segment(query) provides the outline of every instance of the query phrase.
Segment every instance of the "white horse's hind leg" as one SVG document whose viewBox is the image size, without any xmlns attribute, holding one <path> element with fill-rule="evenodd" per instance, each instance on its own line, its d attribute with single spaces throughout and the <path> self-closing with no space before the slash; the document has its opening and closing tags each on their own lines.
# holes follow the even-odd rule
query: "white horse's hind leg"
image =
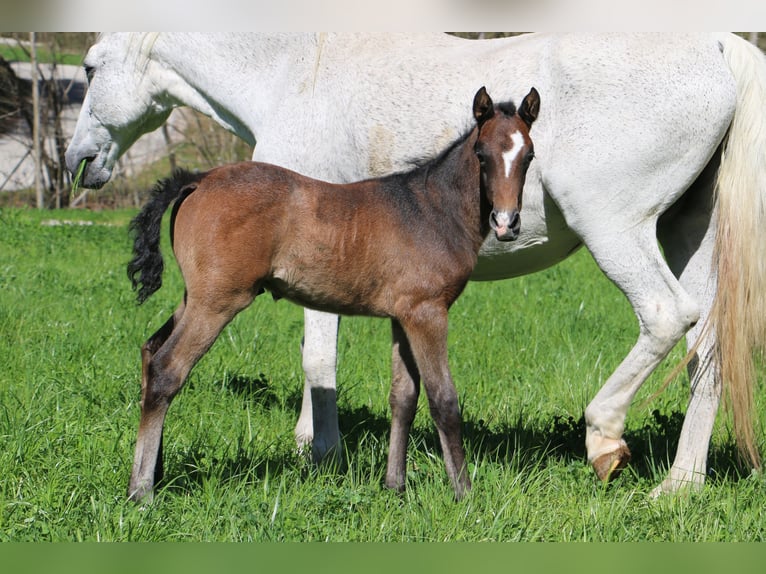
<svg viewBox="0 0 766 574">
<path fill-rule="evenodd" d="M 295 436 L 299 448 L 305 448 L 311 443 L 313 462 L 327 462 L 340 463 L 342 459 L 342 451 L 337 411 L 336 378 L 337 339 L 339 319 L 337 315 L 304 309 L 304 338 L 302 346 L 303 368 L 306 377 L 301 412 L 295 430 Z"/>
<path fill-rule="evenodd" d="M 721 395 L 721 387 L 717 375 L 717 369 L 713 359 L 712 346 L 706 341 L 699 349 L 695 358 L 689 368 L 691 384 L 691 394 L 680 436 L 675 458 L 667 477 L 650 494 L 654 499 L 664 493 L 672 493 L 688 487 L 696 488 L 703 486 L 706 476 L 708 450 Z"/>
<path fill-rule="evenodd" d="M 695 348 L 695 355 L 689 365 L 690 397 L 673 464 L 667 477 L 652 493 L 653 498 L 665 492 L 673 492 L 689 486 L 698 487 L 705 482 L 709 445 L 721 396 L 721 386 L 718 367 L 715 357 L 715 333 L 703 331 L 713 303 L 716 285 L 712 269 L 715 226 L 710 210 L 712 193 L 712 179 L 703 179 L 699 190 L 701 195 L 692 192 L 681 213 L 675 214 L 666 220 L 661 219 L 658 227 L 659 237 L 670 267 L 679 278 L 681 285 L 701 303 L 701 319 L 687 334 L 687 351 Z"/>
<path fill-rule="evenodd" d="M 627 464 L 630 454 L 622 437 L 627 409 L 640 386 L 699 317 L 699 309 L 696 303 L 682 288 L 670 271 L 661 254 L 656 240 L 656 219 L 647 219 L 632 227 L 623 227 L 617 232 L 605 233 L 604 229 L 592 231 L 591 236 L 580 234 L 602 271 L 620 288 L 629 300 L 638 318 L 640 331 L 637 343 L 585 409 L 587 458 L 603 481 Z"/>
</svg>

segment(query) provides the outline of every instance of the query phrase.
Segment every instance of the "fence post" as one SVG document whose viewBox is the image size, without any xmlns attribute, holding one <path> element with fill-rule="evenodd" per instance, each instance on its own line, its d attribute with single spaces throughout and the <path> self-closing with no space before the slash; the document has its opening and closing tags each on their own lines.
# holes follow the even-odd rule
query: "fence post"
<svg viewBox="0 0 766 574">
<path fill-rule="evenodd" d="M 38 209 L 43 209 L 45 205 L 41 177 L 41 156 L 40 133 L 40 113 L 39 90 L 39 77 L 37 63 L 36 36 L 36 32 L 30 32 L 30 40 L 31 44 L 30 49 L 33 111 L 32 126 L 34 170 L 34 179 L 36 195 L 36 203 Z"/>
</svg>

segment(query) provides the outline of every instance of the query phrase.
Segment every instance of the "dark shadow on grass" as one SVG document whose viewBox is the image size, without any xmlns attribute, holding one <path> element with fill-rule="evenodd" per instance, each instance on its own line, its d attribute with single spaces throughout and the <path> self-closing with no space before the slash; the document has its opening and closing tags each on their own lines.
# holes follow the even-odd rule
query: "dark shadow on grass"
<svg viewBox="0 0 766 574">
<path fill-rule="evenodd" d="M 516 457 L 516 465 L 539 465 L 554 460 L 568 464 L 577 462 L 587 465 L 584 443 L 585 427 L 584 417 L 556 416 L 545 426 L 528 424 L 521 417 L 512 423 L 490 426 L 483 420 L 466 419 L 463 425 L 463 439 L 468 454 L 476 459 L 510 466 Z M 193 444 L 183 453 L 169 459 L 166 471 L 167 489 L 188 494 L 213 476 L 225 481 L 241 479 L 260 480 L 267 476 L 274 477 L 297 467 L 308 473 L 311 467 L 292 444 L 272 445 L 267 456 L 254 453 L 241 437 L 237 446 L 221 459 L 211 458 L 208 452 L 219 451 L 215 446 Z M 683 421 L 683 413 L 676 412 L 666 415 L 655 410 L 642 426 L 626 430 L 625 437 L 632 452 L 629 471 L 640 478 L 654 479 L 658 471 L 666 472 L 674 456 Z M 387 444 L 390 425 L 389 413 L 383 415 L 365 406 L 349 408 L 340 404 L 339 421 L 344 443 L 346 460 L 351 461 L 358 467 L 364 457 L 360 449 L 369 444 L 368 438 L 372 436 L 380 443 Z M 269 388 L 269 382 L 263 374 L 256 377 L 235 376 L 222 383 L 223 387 L 263 406 L 280 406 L 294 409 L 297 415 L 302 399 L 302 389 L 298 389 L 279 399 Z M 741 466 L 734 445 L 712 445 L 710 454 L 711 480 L 734 480 L 748 476 L 749 472 Z M 410 444 L 421 444 L 431 450 L 440 451 L 438 436 L 432 425 L 413 428 Z M 342 469 L 335 469 L 339 476 L 343 474 Z"/>
<path fill-rule="evenodd" d="M 631 466 L 638 477 L 651 477 L 657 468 L 667 473 L 675 457 L 679 439 L 684 420 L 684 414 L 677 411 L 668 415 L 653 409 L 650 419 L 639 428 L 626 431 L 625 438 L 632 452 Z M 736 481 L 747 478 L 750 474 L 750 469 L 743 463 L 733 439 L 723 443 L 717 442 L 710 445 L 708 456 L 708 481 L 712 483 L 723 480 Z"/>
<path fill-rule="evenodd" d="M 260 373 L 256 376 L 235 375 L 219 383 L 224 388 L 237 395 L 243 396 L 248 400 L 263 406 L 269 406 L 276 403 L 277 399 L 273 387 L 265 374 Z"/>
<path fill-rule="evenodd" d="M 213 385 L 240 397 L 255 405 L 266 407 L 278 407 L 298 410 L 301 405 L 302 396 L 299 390 L 290 393 L 285 397 L 280 396 L 277 390 L 277 386 L 272 384 L 268 377 L 263 372 L 256 375 L 244 375 L 236 374 L 214 382 Z"/>
<path fill-rule="evenodd" d="M 236 447 L 233 452 L 220 459 L 209 453 L 218 451 L 215 445 L 207 445 L 195 443 L 166 463 L 166 474 L 157 488 L 178 494 L 191 495 L 212 478 L 224 484 L 233 481 L 259 481 L 268 476 L 280 476 L 287 470 L 301 464 L 296 455 L 285 452 L 278 452 L 266 457 L 261 456 L 255 457 L 252 450 L 241 444 Z"/>
<path fill-rule="evenodd" d="M 481 420 L 464 422 L 464 440 L 467 448 L 480 457 L 499 463 L 510 463 L 515 453 L 522 455 L 522 460 L 527 460 L 527 453 L 543 453 L 543 457 L 534 457 L 544 464 L 546 459 L 555 459 L 567 464 L 578 461 L 587 466 L 587 455 L 585 447 L 585 421 L 583 415 L 579 419 L 569 416 L 555 416 L 546 429 L 532 428 L 519 421 L 514 424 L 490 428 Z M 668 415 L 655 410 L 640 427 L 628 429 L 623 435 L 633 455 L 628 469 L 638 477 L 650 479 L 656 477 L 657 471 L 667 472 L 675 455 L 684 418 L 683 412 L 674 412 Z M 749 476 L 749 470 L 741 466 L 736 448 L 732 443 L 711 445 L 709 456 L 710 475 L 724 477 L 729 481 Z"/>
</svg>

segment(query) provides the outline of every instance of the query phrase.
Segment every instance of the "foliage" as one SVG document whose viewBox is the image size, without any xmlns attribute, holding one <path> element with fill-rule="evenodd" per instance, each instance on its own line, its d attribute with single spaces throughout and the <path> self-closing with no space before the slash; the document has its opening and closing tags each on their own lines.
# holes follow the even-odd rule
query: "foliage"
<svg viewBox="0 0 766 574">
<path fill-rule="evenodd" d="M 89 46 L 96 41 L 97 34 L 92 32 L 84 33 L 52 33 L 38 32 L 37 36 L 39 44 L 37 58 L 40 63 L 54 63 L 80 66 Z M 5 41 L 0 43 L 0 56 L 9 61 L 17 61 L 26 62 L 30 61 L 30 55 L 28 47 L 29 33 L 4 33 L 1 35 Z"/>
<path fill-rule="evenodd" d="M 629 414 L 627 435 L 635 460 L 618 481 L 606 487 L 598 483 L 584 459 L 582 413 L 587 402 L 633 343 L 638 328 L 624 297 L 599 273 L 586 251 L 543 273 L 504 282 L 470 284 L 451 312 L 450 360 L 461 400 L 467 452 L 475 490 L 461 503 L 453 502 L 434 431 L 422 396 L 409 450 L 408 491 L 400 496 L 382 488 L 388 440 L 389 326 L 379 319 L 347 318 L 342 321 L 339 348 L 339 414 L 348 457 L 346 469 L 315 469 L 295 449 L 292 433 L 302 393 L 301 358 L 302 310 L 264 295 L 227 327 L 170 409 L 166 427 L 166 481 L 151 507 L 139 508 L 125 500 L 139 411 L 139 346 L 172 311 L 183 290 L 176 268 L 169 260 L 163 289 L 138 308 L 124 270 L 131 251 L 126 226 L 134 210 L 45 212 L 5 208 L 0 213 L 0 347 L 4 365 L 0 377 L 0 541 L 460 541 L 764 541 L 765 478 L 738 469 L 725 417 L 720 417 L 712 446 L 709 482 L 701 492 L 650 502 L 648 492 L 660 481 L 673 454 L 688 393 L 683 377 L 647 407 L 640 407 L 681 355 L 680 348 L 648 383 Z M 51 225 L 52 216 L 71 224 Z"/>
</svg>

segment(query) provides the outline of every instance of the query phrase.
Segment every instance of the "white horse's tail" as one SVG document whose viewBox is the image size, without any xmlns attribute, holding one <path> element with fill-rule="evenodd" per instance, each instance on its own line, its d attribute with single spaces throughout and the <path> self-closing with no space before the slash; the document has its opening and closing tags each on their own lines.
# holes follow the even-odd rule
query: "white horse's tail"
<svg viewBox="0 0 766 574">
<path fill-rule="evenodd" d="M 737 91 L 736 111 L 724 146 L 716 185 L 717 195 L 717 232 L 714 264 L 717 268 L 717 289 L 711 319 L 717 342 L 717 351 L 725 399 L 732 411 L 735 436 L 741 455 L 756 468 L 760 468 L 760 458 L 754 431 L 753 389 L 755 384 L 754 350 L 764 350 L 766 338 L 766 57 L 759 49 L 743 39 L 733 35 L 720 36 L 724 57 L 736 81 Z"/>
</svg>

